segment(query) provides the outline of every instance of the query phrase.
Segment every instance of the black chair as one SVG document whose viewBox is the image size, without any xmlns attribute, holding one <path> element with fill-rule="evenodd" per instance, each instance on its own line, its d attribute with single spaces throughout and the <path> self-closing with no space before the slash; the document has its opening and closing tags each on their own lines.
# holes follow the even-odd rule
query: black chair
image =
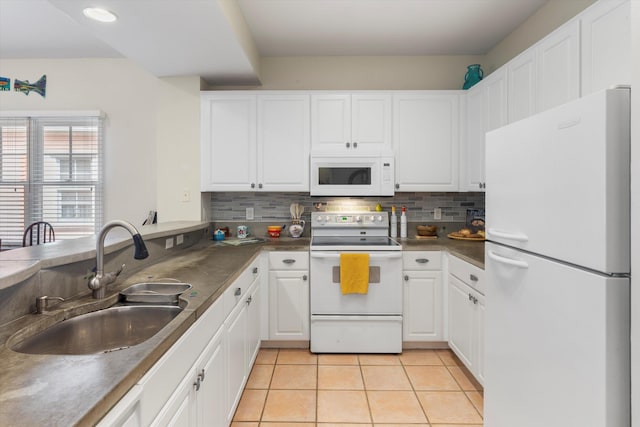
<svg viewBox="0 0 640 427">
<path fill-rule="evenodd" d="M 23 239 L 22 244 L 23 247 L 36 245 L 53 242 L 55 241 L 55 233 L 53 228 L 51 224 L 47 222 L 42 221 L 38 221 L 31 224 L 27 227 L 23 235 Z"/>
</svg>

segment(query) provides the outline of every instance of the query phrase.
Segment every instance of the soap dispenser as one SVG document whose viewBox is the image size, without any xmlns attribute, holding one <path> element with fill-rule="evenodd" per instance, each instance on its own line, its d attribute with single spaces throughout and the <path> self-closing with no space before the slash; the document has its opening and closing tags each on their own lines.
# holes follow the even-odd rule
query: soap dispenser
<svg viewBox="0 0 640 427">
<path fill-rule="evenodd" d="M 407 225 L 406 208 L 407 207 L 403 206 L 400 221 L 401 226 L 400 231 L 400 237 L 403 238 L 407 238 Z"/>
</svg>

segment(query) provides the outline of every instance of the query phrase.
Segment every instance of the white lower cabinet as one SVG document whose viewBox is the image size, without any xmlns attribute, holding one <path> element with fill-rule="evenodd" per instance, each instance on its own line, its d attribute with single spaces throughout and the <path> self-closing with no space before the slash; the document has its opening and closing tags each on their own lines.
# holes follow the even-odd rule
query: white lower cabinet
<svg viewBox="0 0 640 427">
<path fill-rule="evenodd" d="M 213 305 L 205 311 L 202 315 L 100 422 L 98 426 L 198 426 L 225 427 L 229 426 L 260 346 L 260 279 L 258 258 L 245 270 Z"/>
<path fill-rule="evenodd" d="M 309 339 L 309 252 L 269 252 L 269 340 L 305 341 Z"/>
<path fill-rule="evenodd" d="M 443 341 L 443 302 L 441 260 L 441 251 L 404 251 L 403 256 L 403 269 L 404 291 L 403 296 L 404 300 L 403 307 L 403 341 L 409 342 Z"/>
<path fill-rule="evenodd" d="M 483 279 L 484 271 L 451 255 L 449 264 L 448 287 L 449 321 L 448 325 L 449 339 L 449 346 L 481 384 L 484 384 L 484 330 L 485 296 L 478 290 L 483 290 Z"/>
</svg>

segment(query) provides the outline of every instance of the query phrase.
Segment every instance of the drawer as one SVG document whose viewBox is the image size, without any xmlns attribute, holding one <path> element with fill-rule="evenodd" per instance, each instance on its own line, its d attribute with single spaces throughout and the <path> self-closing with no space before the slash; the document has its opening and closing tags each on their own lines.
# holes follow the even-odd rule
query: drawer
<svg viewBox="0 0 640 427">
<path fill-rule="evenodd" d="M 442 270 L 442 255 L 441 251 L 403 251 L 403 270 Z"/>
<path fill-rule="evenodd" d="M 450 256 L 449 261 L 449 273 L 453 275 L 469 286 L 473 288 L 484 295 L 485 293 L 485 285 L 484 270 L 465 261 L 455 256 Z"/>
<path fill-rule="evenodd" d="M 225 318 L 229 315 L 235 306 L 245 297 L 247 292 L 252 284 L 260 274 L 259 269 L 259 258 L 256 258 L 225 291 L 223 295 L 225 314 Z"/>
<path fill-rule="evenodd" d="M 309 270 L 309 253 L 305 251 L 297 251 L 293 252 L 283 251 L 279 251 L 275 252 L 269 252 L 269 270 Z"/>
</svg>

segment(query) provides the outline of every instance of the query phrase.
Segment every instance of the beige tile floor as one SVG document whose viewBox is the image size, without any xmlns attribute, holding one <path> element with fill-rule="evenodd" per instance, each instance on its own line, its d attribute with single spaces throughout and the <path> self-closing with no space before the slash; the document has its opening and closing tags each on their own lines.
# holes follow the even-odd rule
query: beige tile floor
<svg viewBox="0 0 640 427">
<path fill-rule="evenodd" d="M 456 356 L 449 350 L 406 350 L 400 355 L 315 355 L 306 350 L 288 349 L 261 349 L 234 417 L 232 427 L 395 427 L 399 426 L 426 427 L 482 426 L 483 393 L 481 389 L 473 379 L 468 378 Z"/>
</svg>

